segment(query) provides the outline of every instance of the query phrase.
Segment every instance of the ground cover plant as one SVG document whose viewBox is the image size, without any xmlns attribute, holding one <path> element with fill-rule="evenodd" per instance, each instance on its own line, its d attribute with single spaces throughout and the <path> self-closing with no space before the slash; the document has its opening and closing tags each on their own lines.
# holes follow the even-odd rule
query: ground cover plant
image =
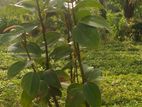
<svg viewBox="0 0 142 107">
<path fill-rule="evenodd" d="M 62 92 L 63 88 L 61 83 L 65 81 L 68 86 L 66 90 L 67 93 L 66 98 L 64 101 L 64 106 L 69 107 L 74 107 L 83 106 L 87 107 L 94 106 L 98 107 L 101 106 L 101 94 L 98 86 L 95 81 L 97 77 L 95 72 L 89 70 L 87 66 L 83 64 L 81 52 L 83 50 L 92 49 L 97 47 L 100 41 L 100 37 L 98 32 L 102 29 L 109 30 L 109 26 L 105 19 L 98 14 L 99 10 L 103 8 L 100 2 L 94 0 L 86 1 L 88 0 L 80 1 L 74 0 L 63 1 L 65 0 L 58 1 L 54 0 L 50 1 L 45 1 L 37 0 L 33 1 L 29 0 L 24 0 L 12 5 L 12 8 L 19 8 L 28 11 L 24 12 L 24 18 L 22 22 L 18 24 L 17 23 L 10 25 L 3 30 L 0 36 L 0 44 L 8 46 L 8 51 L 11 55 L 17 59 L 8 69 L 7 75 L 9 79 L 13 78 L 23 70 L 27 68 L 29 72 L 25 72 L 21 79 L 21 86 L 23 90 L 21 96 L 21 105 L 24 107 L 42 106 L 43 107 L 47 106 L 51 107 L 53 106 L 58 107 L 62 106 L 59 99 L 62 98 Z M 92 6 L 92 2 L 96 2 Z M 33 19 L 29 16 L 32 15 Z M 27 15 L 25 17 L 25 12 Z"/>
<path fill-rule="evenodd" d="M 91 53 L 91 59 L 92 59 L 94 55 L 94 59 L 98 61 L 93 62 L 94 60 L 90 60 L 89 56 L 88 62 L 91 64 L 94 64 L 98 66 L 97 68 L 102 71 L 102 75 L 99 79 L 99 85 L 102 95 L 102 107 L 107 107 L 105 106 L 112 107 L 140 107 L 142 103 L 142 98 L 141 100 L 142 92 L 142 85 L 141 80 L 142 82 L 142 77 L 140 73 L 138 72 L 133 72 L 141 70 L 137 64 L 133 64 L 134 69 L 132 71 L 132 68 L 131 63 L 138 62 L 141 58 L 141 54 L 137 54 L 142 52 L 141 51 L 142 47 L 140 44 L 134 44 L 131 42 L 122 43 L 120 42 L 113 42 L 106 45 L 100 49 L 96 51 Z M 22 89 L 20 85 L 20 78 L 22 78 L 23 73 L 18 74 L 11 82 L 7 77 L 7 71 L 3 72 L 3 70 L 1 70 L 1 77 L 0 81 L 1 87 L 0 101 L 1 107 L 21 107 L 20 102 L 20 95 L 22 91 Z M 119 49 L 123 50 L 123 55 L 125 52 L 125 56 L 127 56 L 127 58 L 122 61 L 118 60 L 121 56 L 121 50 L 119 53 L 118 50 Z M 6 53 L 2 52 L 2 54 L 6 54 L 4 56 L 8 59 L 15 62 L 13 58 Z M 133 57 L 131 56 L 132 54 L 129 50 L 130 48 L 133 49 L 137 48 L 137 50 Z M 115 60 L 115 64 L 119 62 L 120 65 L 111 67 L 110 66 L 114 60 Z M 8 68 L 8 66 L 3 62 L 1 66 Z M 104 62 L 110 62 L 110 64 L 101 64 Z M 4 61 L 5 57 L 1 57 L 0 59 Z M 60 100 L 65 100 L 65 96 Z M 107 49 L 110 52 L 105 53 Z M 121 71 L 122 68 L 126 70 Z M 130 45 L 132 46 L 128 48 L 129 44 Z M 100 54 L 100 52 L 106 54 Z M 116 56 L 113 59 L 112 56 Z M 126 65 L 125 65 L 122 63 L 126 63 Z M 132 61 L 131 57 L 132 58 L 134 59 Z M 130 59 L 129 62 L 127 59 Z M 123 66 L 119 66 L 122 65 L 123 64 Z M 117 59 L 116 61 L 115 58 Z M 9 64 L 10 66 L 10 61 Z"/>
<path fill-rule="evenodd" d="M 108 0 L 33 0 L 18 0 L 12 1 L 8 0 L 3 2 L 0 9 L 0 57 L 0 106 L 3 107 L 56 107 L 128 107 L 140 107 L 142 99 L 141 68 L 142 59 L 141 54 L 141 17 L 141 2 L 137 0 L 112 1 Z M 9 5 L 6 3 L 14 3 Z"/>
</svg>

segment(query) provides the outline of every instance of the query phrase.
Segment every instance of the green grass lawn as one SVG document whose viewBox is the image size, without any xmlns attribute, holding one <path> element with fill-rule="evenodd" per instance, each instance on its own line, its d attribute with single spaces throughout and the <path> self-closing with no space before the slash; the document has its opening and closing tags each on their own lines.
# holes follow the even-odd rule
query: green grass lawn
<svg viewBox="0 0 142 107">
<path fill-rule="evenodd" d="M 129 42 L 119 43 L 121 42 L 111 42 L 101 46 L 101 48 L 88 53 L 87 54 L 87 59 L 84 54 L 82 52 L 83 58 L 87 60 L 87 61 L 83 63 L 86 63 L 102 71 L 102 76 L 99 81 L 100 87 L 102 94 L 102 107 L 142 107 L 142 45 L 140 44 L 136 44 Z M 20 84 L 20 76 L 11 80 L 7 79 L 6 72 L 8 66 L 12 63 L 14 59 L 9 56 L 6 52 L 2 51 L 0 53 L 0 107 L 20 107 L 19 102 L 20 104 L 20 95 L 21 91 Z"/>
</svg>

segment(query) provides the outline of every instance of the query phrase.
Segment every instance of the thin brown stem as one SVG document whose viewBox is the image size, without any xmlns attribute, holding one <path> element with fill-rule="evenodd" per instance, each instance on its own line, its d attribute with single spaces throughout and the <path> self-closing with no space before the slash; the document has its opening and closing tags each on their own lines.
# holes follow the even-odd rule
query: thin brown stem
<svg viewBox="0 0 142 107">
<path fill-rule="evenodd" d="M 50 101 L 51 100 L 48 100 L 48 104 L 47 107 L 52 107 L 52 105 Z"/>
<path fill-rule="evenodd" d="M 56 100 L 56 96 L 53 96 L 53 99 L 56 107 L 59 107 L 59 104 L 57 98 Z"/>
<path fill-rule="evenodd" d="M 22 37 L 22 43 L 25 50 L 27 54 L 29 60 L 32 61 L 32 59 L 29 52 L 27 48 L 27 44 L 26 35 L 24 34 L 20 37 Z M 34 72 L 36 72 L 35 65 L 33 64 L 31 65 Z"/>
<path fill-rule="evenodd" d="M 39 5 L 39 1 L 37 0 L 35 0 L 36 2 L 38 14 L 40 22 L 42 29 L 42 33 L 45 46 L 46 62 L 45 60 L 45 63 L 46 69 L 49 69 L 50 65 L 50 62 L 48 54 L 48 44 L 46 38 L 46 31 L 45 26 L 43 20 L 43 18 L 41 14 L 41 10 Z"/>
<path fill-rule="evenodd" d="M 42 33 L 45 46 L 46 62 L 45 60 L 45 62 L 46 70 L 50 68 L 50 62 L 48 52 L 48 44 L 46 38 L 46 30 L 43 19 L 41 11 L 39 4 L 39 1 L 37 0 L 35 0 L 36 2 L 38 14 L 40 22 L 42 29 Z M 60 107 L 59 106 L 58 102 L 55 96 L 52 96 L 56 107 Z"/>
<path fill-rule="evenodd" d="M 71 26 L 70 28 L 70 22 L 68 16 L 69 18 L 69 14 L 65 13 L 64 12 L 65 25 L 66 25 L 67 33 L 68 36 L 67 39 L 68 44 L 72 41 L 70 40 L 71 38 L 70 32 L 71 28 L 70 30 Z M 73 66 L 71 64 L 70 71 L 70 82 L 73 83 Z M 72 61 L 73 58 L 72 55 L 71 53 L 69 59 Z M 71 47 L 70 44 L 69 46 Z"/>
<path fill-rule="evenodd" d="M 76 44 L 76 50 L 77 58 L 79 65 L 80 70 L 82 79 L 82 83 L 85 83 L 86 81 L 86 80 L 83 68 L 82 63 L 80 52 L 79 44 L 78 43 L 74 43 Z"/>
<path fill-rule="evenodd" d="M 81 74 L 82 81 L 83 85 L 86 81 L 86 80 L 83 68 L 82 63 L 80 52 L 80 48 L 78 43 L 74 42 L 74 46 L 77 57 L 77 59 L 78 61 Z M 75 13 L 73 5 L 74 0 L 71 0 L 72 4 L 72 12 L 74 24 L 75 26 L 77 24 L 75 16 Z M 86 107 L 90 107 L 90 106 L 86 101 L 85 103 Z"/>
<path fill-rule="evenodd" d="M 77 58 L 79 64 L 80 72 L 81 70 L 82 83 L 86 83 L 84 82 L 86 81 L 83 68 L 82 63 L 80 52 L 80 48 L 78 43 L 74 42 L 74 47 L 76 52 Z M 73 6 L 73 4 L 74 0 L 71 0 L 72 6 L 72 11 L 73 19 L 75 26 L 77 24 L 75 16 L 75 12 Z"/>
</svg>

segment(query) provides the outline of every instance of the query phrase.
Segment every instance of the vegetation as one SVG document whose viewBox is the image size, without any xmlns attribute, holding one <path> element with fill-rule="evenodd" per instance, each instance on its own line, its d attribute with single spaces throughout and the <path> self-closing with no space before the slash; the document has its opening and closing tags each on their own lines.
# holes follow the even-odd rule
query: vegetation
<svg viewBox="0 0 142 107">
<path fill-rule="evenodd" d="M 141 64 L 142 60 L 141 53 L 141 37 L 142 33 L 141 28 L 142 28 L 141 13 L 142 7 L 140 5 L 142 2 L 138 0 L 122 0 L 118 1 L 104 0 L 32 0 L 26 0 L 10 1 L 0 2 L 1 7 L 0 18 L 0 45 L 1 49 L 0 54 L 1 55 L 0 59 L 1 63 L 0 68 L 1 73 L 0 84 L 1 84 L 0 91 L 0 106 L 3 107 L 102 107 L 140 107 L 142 104 L 142 88 Z"/>
<path fill-rule="evenodd" d="M 141 55 L 137 53 L 141 53 L 142 46 L 139 44 L 135 44 L 128 42 L 123 43 L 119 42 L 112 42 L 114 43 L 109 44 L 101 49 L 91 52 L 91 57 L 87 57 L 91 66 L 93 64 L 102 71 L 102 76 L 98 78 L 99 83 L 102 95 L 102 104 L 104 107 L 108 106 L 109 107 L 118 107 L 122 106 L 129 107 L 138 107 L 142 104 L 141 93 L 142 89 L 141 91 L 142 83 L 141 85 L 142 77 L 140 73 L 140 66 Z M 20 95 L 22 90 L 20 87 L 20 78 L 22 78 L 23 73 L 20 73 L 16 78 L 11 80 L 7 79 L 6 72 L 6 71 L 1 73 L 1 88 L 2 86 L 1 91 L 2 89 L 0 100 L 1 98 L 1 105 L 5 107 L 9 107 L 9 105 L 12 105 L 12 107 L 17 107 L 16 103 L 17 104 L 20 104 Z M 6 59 L 12 60 L 10 56 L 7 54 L 2 52 L 3 55 L 4 53 L 7 58 Z M 3 63 L 2 67 L 6 66 L 7 68 L 7 61 L 3 62 Z M 6 58 L 1 57 L 1 60 L 5 61 L 4 60 Z M 64 101 L 65 96 L 61 99 Z M 132 49 L 136 49 L 133 53 Z M 97 63 L 94 63 L 94 58 Z M 133 68 L 131 65 L 133 62 Z M 6 88 L 8 87 L 13 87 L 11 88 Z M 135 72 L 135 71 L 139 71 L 139 72 Z M 112 65 L 113 63 L 113 66 L 109 66 Z M 132 45 L 131 46 L 131 47 L 128 46 Z M 123 58 L 126 57 L 126 59 Z"/>
</svg>

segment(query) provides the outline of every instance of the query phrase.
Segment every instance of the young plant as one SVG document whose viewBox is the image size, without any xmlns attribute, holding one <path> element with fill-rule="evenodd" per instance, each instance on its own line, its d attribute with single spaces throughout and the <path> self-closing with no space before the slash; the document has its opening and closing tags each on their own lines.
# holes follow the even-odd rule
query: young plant
<svg viewBox="0 0 142 107">
<path fill-rule="evenodd" d="M 99 16 L 99 10 L 104 7 L 96 0 L 39 0 L 31 1 L 33 0 L 25 0 L 13 5 L 17 8 L 25 9 L 29 11 L 27 14 L 33 13 L 35 20 L 28 22 L 28 20 L 24 23 L 14 26 L 10 32 L 6 33 L 0 35 L 0 44 L 4 44 L 7 43 L 12 44 L 8 47 L 8 51 L 16 57 L 18 57 L 18 61 L 13 64 L 9 67 L 8 73 L 8 77 L 12 78 L 19 74 L 23 69 L 27 68 L 28 70 L 23 77 L 21 81 L 21 85 L 23 90 L 21 97 L 21 103 L 23 107 L 31 107 L 36 104 L 41 107 L 53 106 L 58 107 L 62 106 L 69 107 L 84 107 L 82 106 L 91 107 L 101 107 L 101 94 L 98 86 L 96 83 L 96 78 L 98 73 L 90 69 L 84 64 L 81 56 L 82 50 L 87 50 L 93 49 L 97 47 L 100 41 L 100 37 L 98 31 L 101 29 L 105 29 L 109 30 L 109 26 L 105 20 L 105 19 Z M 63 88 L 62 83 L 67 83 L 68 85 L 67 89 L 65 88 L 67 92 L 67 96 L 63 106 L 61 104 L 59 98 L 62 97 Z"/>
</svg>

